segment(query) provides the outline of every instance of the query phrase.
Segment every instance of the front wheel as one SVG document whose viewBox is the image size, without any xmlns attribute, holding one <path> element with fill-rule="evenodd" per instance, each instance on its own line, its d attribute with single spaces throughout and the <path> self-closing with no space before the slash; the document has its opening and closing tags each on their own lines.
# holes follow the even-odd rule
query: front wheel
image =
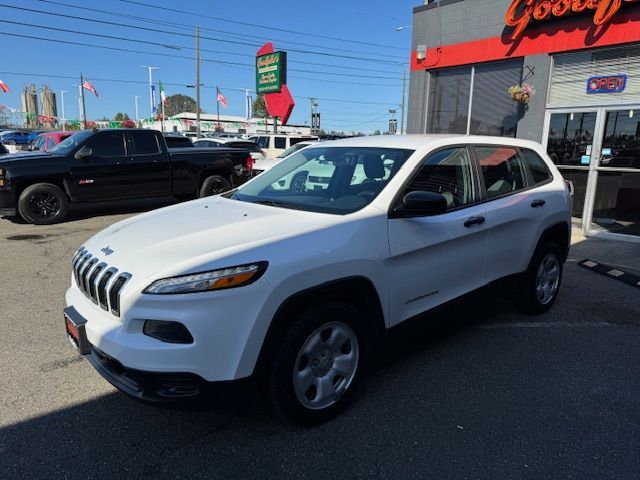
<svg viewBox="0 0 640 480">
<path fill-rule="evenodd" d="M 353 397 L 365 374 L 369 347 L 368 337 L 364 328 L 359 311 L 346 302 L 332 302 L 313 307 L 299 315 L 286 334 L 271 366 L 269 388 L 271 401 L 275 410 L 288 420 L 296 424 L 309 425 L 321 423 L 334 417 L 346 407 Z"/>
<path fill-rule="evenodd" d="M 533 256 L 527 271 L 525 281 L 517 300 L 517 306 L 526 313 L 536 314 L 540 314 L 549 310 L 555 301 L 560 287 L 562 276 L 562 263 L 560 250 L 555 243 L 548 242 L 538 246 Z"/>
<path fill-rule="evenodd" d="M 28 186 L 21 194 L 18 201 L 18 210 L 22 218 L 27 222 L 38 225 L 48 225 L 60 222 L 65 218 L 68 212 L 69 206 L 68 198 L 62 190 L 55 185 L 46 183 L 40 183 Z"/>
<path fill-rule="evenodd" d="M 223 193 L 228 191 L 232 189 L 232 185 L 230 181 L 226 178 L 222 176 L 218 175 L 214 175 L 206 178 L 203 182 L 199 193 L 199 197 L 202 198 Z"/>
</svg>

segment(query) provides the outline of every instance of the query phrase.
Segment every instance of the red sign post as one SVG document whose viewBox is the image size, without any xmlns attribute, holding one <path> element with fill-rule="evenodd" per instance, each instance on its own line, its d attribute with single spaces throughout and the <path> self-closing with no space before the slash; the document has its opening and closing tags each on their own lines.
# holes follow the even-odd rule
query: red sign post
<svg viewBox="0 0 640 480">
<path fill-rule="evenodd" d="M 295 103 L 286 84 L 282 84 L 280 93 L 265 93 L 264 96 L 266 109 L 270 116 L 280 118 L 282 125 L 285 125 L 290 117 Z M 256 57 L 258 57 L 275 52 L 274 51 L 272 42 L 268 42 L 257 52 Z"/>
</svg>

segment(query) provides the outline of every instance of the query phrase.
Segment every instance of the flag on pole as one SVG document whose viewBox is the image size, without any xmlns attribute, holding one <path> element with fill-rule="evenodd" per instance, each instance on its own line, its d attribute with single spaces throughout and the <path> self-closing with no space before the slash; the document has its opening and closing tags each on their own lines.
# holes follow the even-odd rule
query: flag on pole
<svg viewBox="0 0 640 480">
<path fill-rule="evenodd" d="M 6 83 L 4 81 L 0 80 L 0 90 L 5 93 L 7 93 L 11 90 L 10 89 Z"/>
<path fill-rule="evenodd" d="M 166 98 L 166 93 L 163 86 L 162 82 L 159 82 L 159 86 L 160 98 L 163 105 L 166 104 L 167 96 Z"/>
<path fill-rule="evenodd" d="M 252 108 L 253 100 L 251 96 L 247 96 L 246 99 L 246 119 L 249 120 L 253 117 L 253 112 Z"/>
<path fill-rule="evenodd" d="M 83 88 L 94 94 L 98 99 L 101 99 L 97 91 L 92 83 L 88 81 L 85 81 L 83 85 Z"/>
<path fill-rule="evenodd" d="M 228 108 L 229 105 L 227 100 L 226 98 L 218 88 L 217 99 L 218 103 L 224 108 Z"/>
</svg>

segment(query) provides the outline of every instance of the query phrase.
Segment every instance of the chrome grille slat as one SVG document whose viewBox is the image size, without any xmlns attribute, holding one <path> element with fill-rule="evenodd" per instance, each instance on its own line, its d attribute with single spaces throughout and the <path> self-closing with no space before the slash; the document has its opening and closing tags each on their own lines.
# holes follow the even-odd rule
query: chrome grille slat
<svg viewBox="0 0 640 480">
<path fill-rule="evenodd" d="M 111 267 L 105 262 L 98 262 L 100 261 L 83 247 L 74 254 L 72 261 L 72 266 L 73 274 L 76 285 L 81 292 L 95 304 L 100 306 L 104 310 L 109 311 L 116 316 L 120 316 L 120 299 L 123 289 L 131 278 L 131 274 L 123 272 L 119 273 L 118 269 Z"/>
</svg>

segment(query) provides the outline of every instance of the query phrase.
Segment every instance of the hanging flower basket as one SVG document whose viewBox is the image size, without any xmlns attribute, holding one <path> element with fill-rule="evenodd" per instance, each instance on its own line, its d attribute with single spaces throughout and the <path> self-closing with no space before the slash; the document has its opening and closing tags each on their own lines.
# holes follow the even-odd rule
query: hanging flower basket
<svg viewBox="0 0 640 480">
<path fill-rule="evenodd" d="M 508 89 L 508 92 L 513 100 L 524 105 L 528 104 L 532 96 L 536 93 L 535 89 L 531 85 L 524 83 L 525 84 L 513 86 Z"/>
</svg>

